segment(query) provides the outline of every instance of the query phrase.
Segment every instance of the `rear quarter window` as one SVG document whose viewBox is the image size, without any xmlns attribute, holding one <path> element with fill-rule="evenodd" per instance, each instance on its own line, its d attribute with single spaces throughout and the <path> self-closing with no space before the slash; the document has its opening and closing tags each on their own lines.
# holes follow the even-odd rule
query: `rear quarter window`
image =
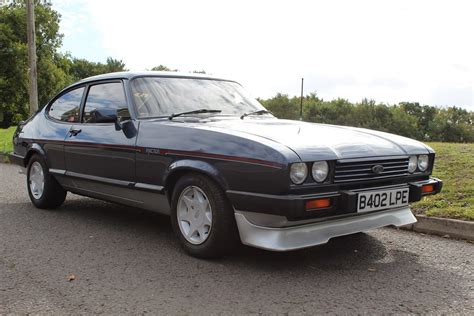
<svg viewBox="0 0 474 316">
<path fill-rule="evenodd" d="M 62 95 L 53 102 L 50 107 L 48 113 L 49 116 L 54 119 L 66 122 L 79 122 L 80 116 L 80 105 L 83 93 L 84 93 L 84 86 L 70 91 Z"/>
</svg>

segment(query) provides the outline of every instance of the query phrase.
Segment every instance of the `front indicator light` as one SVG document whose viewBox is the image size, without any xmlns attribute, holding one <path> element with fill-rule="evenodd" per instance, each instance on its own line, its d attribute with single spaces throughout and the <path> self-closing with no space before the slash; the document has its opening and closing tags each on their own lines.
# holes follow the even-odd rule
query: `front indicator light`
<svg viewBox="0 0 474 316">
<path fill-rule="evenodd" d="M 322 199 L 318 199 L 307 201 L 306 204 L 306 210 L 310 210 L 317 209 L 326 208 L 331 206 L 331 199 L 329 198 L 320 198 Z"/>
<path fill-rule="evenodd" d="M 434 185 L 430 184 L 428 185 L 423 185 L 422 188 L 422 193 L 429 193 L 434 192 Z"/>
</svg>

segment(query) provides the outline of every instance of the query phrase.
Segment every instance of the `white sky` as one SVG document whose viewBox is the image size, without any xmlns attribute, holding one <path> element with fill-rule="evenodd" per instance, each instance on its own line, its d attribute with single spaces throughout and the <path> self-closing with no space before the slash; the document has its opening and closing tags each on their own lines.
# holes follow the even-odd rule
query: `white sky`
<svg viewBox="0 0 474 316">
<path fill-rule="evenodd" d="M 123 60 L 130 70 L 143 70 L 161 64 L 184 71 L 205 69 L 210 74 L 238 80 L 255 96 L 268 97 L 280 92 L 299 96 L 300 78 L 305 77 L 305 93 L 315 91 L 325 99 L 341 97 L 357 102 L 365 97 L 384 102 L 412 101 L 433 105 L 457 105 L 474 111 L 474 85 L 474 1 L 296 1 L 259 1 L 255 0 L 221 1 L 202 0 L 196 1 L 53 0 L 53 7 L 63 15 L 61 30 L 65 35 L 63 51 L 69 51 L 75 56 L 103 62 L 108 55 Z"/>
</svg>

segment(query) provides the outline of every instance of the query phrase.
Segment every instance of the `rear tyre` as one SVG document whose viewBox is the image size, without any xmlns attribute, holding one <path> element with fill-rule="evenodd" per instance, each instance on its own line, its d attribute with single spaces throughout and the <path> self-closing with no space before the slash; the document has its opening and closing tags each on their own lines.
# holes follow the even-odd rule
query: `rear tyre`
<svg viewBox="0 0 474 316">
<path fill-rule="evenodd" d="M 172 196 L 171 215 L 171 220 L 173 228 L 184 250 L 189 254 L 195 257 L 202 258 L 215 258 L 220 257 L 228 253 L 238 245 L 239 238 L 233 210 L 223 190 L 214 182 L 207 177 L 196 173 L 190 173 L 179 179 L 174 188 Z"/>
<path fill-rule="evenodd" d="M 41 155 L 34 154 L 29 161 L 27 171 L 27 189 L 31 201 L 37 208 L 44 209 L 53 209 L 59 207 L 64 202 L 67 193 L 50 173 L 45 161 Z"/>
</svg>

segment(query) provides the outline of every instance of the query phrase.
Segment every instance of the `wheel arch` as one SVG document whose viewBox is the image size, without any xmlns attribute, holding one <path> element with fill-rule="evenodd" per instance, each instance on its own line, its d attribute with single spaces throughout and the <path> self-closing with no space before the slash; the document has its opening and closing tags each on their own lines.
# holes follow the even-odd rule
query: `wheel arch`
<svg viewBox="0 0 474 316">
<path fill-rule="evenodd" d="M 172 193 L 175 185 L 179 178 L 188 173 L 198 173 L 204 175 L 208 177 L 215 182 L 225 191 L 228 189 L 228 185 L 224 177 L 222 176 L 217 168 L 211 164 L 207 162 L 198 160 L 184 159 L 184 160 L 175 161 L 170 165 L 165 173 L 163 182 L 165 191 L 169 201 L 171 202 Z"/>
<path fill-rule="evenodd" d="M 34 143 L 30 145 L 25 156 L 23 163 L 26 168 L 31 158 L 34 154 L 38 154 L 42 156 L 44 159 L 47 165 L 49 166 L 49 165 L 46 152 L 45 151 L 39 144 L 35 143 Z"/>
</svg>

